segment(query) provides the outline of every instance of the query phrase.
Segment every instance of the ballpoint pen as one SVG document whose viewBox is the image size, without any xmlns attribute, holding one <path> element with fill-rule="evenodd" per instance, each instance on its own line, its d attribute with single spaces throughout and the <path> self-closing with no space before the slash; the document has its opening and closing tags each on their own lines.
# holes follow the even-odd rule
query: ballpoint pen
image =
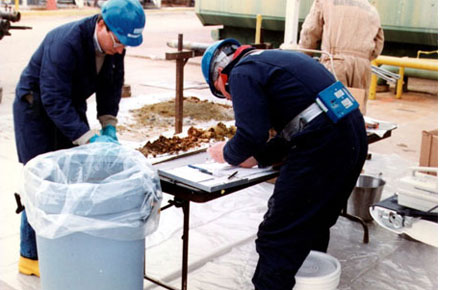
<svg viewBox="0 0 457 290">
<path fill-rule="evenodd" d="M 206 169 L 196 166 L 189 164 L 188 167 L 195 169 L 201 172 L 207 174 L 212 175 L 214 174 L 210 171 Z"/>
<path fill-rule="evenodd" d="M 239 171 L 237 171 L 233 172 L 233 173 L 229 175 L 227 179 L 230 179 L 234 177 L 238 172 Z"/>
</svg>

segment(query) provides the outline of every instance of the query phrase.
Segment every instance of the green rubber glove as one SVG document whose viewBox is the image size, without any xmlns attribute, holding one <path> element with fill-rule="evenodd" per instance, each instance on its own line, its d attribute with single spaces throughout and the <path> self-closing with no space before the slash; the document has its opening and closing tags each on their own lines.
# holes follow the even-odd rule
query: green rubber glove
<svg viewBox="0 0 457 290">
<path fill-rule="evenodd" d="M 110 137 L 116 141 L 118 141 L 118 139 L 116 135 L 116 129 L 115 127 L 111 125 L 108 125 L 104 127 L 100 132 L 102 136 L 106 136 Z"/>
<path fill-rule="evenodd" d="M 94 136 L 89 139 L 89 143 L 102 142 L 113 143 L 118 144 L 120 143 L 116 140 L 110 137 L 111 136 L 99 135 L 95 134 Z"/>
</svg>

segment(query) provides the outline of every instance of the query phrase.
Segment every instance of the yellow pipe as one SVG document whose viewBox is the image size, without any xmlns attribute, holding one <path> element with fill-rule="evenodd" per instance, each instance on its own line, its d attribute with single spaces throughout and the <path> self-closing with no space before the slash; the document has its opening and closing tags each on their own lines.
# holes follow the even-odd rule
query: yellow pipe
<svg viewBox="0 0 457 290">
<path fill-rule="evenodd" d="M 369 90 L 369 94 L 368 98 L 371 100 L 374 100 L 376 97 L 377 81 L 377 77 L 373 72 L 371 75 L 371 81 Z"/>
<path fill-rule="evenodd" d="M 402 89 L 404 82 L 404 75 L 405 67 L 428 70 L 438 71 L 438 60 L 434 59 L 424 59 L 404 57 L 400 57 L 384 56 L 382 55 L 372 61 L 372 65 L 379 66 L 383 64 L 388 65 L 400 67 L 399 68 L 400 79 L 397 82 L 396 98 L 401 98 L 402 93 Z M 377 77 L 373 74 L 372 74 L 369 92 L 369 99 L 374 100 L 376 95 Z"/>
<path fill-rule="evenodd" d="M 402 89 L 404 82 L 404 77 L 405 67 L 400 67 L 399 69 L 399 73 L 400 77 L 398 81 L 397 81 L 396 98 L 399 99 L 400 99 L 402 94 L 403 88 Z"/>
<path fill-rule="evenodd" d="M 383 64 L 401 67 L 406 67 L 420 69 L 431 70 L 438 71 L 438 61 L 435 59 L 423 59 L 403 57 L 381 56 L 374 60 L 377 66 Z"/>
<path fill-rule="evenodd" d="M 429 55 L 432 54 L 438 54 L 438 50 L 430 51 L 425 51 L 419 50 L 417 53 L 417 58 L 419 58 L 421 54 Z"/>
<path fill-rule="evenodd" d="M 262 16 L 261 14 L 257 14 L 256 19 L 256 29 L 255 40 L 255 44 L 260 44 L 261 42 L 261 32 L 262 20 Z"/>
<path fill-rule="evenodd" d="M 15 11 L 19 11 L 19 0 L 15 0 Z"/>
</svg>

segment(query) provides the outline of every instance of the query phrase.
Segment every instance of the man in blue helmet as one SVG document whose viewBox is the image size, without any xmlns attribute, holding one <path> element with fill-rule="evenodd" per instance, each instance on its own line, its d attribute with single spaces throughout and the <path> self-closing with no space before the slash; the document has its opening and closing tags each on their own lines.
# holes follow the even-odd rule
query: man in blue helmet
<svg viewBox="0 0 457 290">
<path fill-rule="evenodd" d="M 316 97 L 327 88 L 335 86 L 335 79 L 326 68 L 305 54 L 278 50 L 256 50 L 248 46 L 242 46 L 235 39 L 226 39 L 209 46 L 202 59 L 203 74 L 214 95 L 232 100 L 237 130 L 233 138 L 226 142 L 215 143 L 207 152 L 216 161 L 244 167 L 263 166 L 282 163 L 273 193 L 268 202 L 268 209 L 258 230 L 256 245 L 259 259 L 252 281 L 256 289 L 292 289 L 295 283 L 294 276 L 311 250 L 327 251 L 330 227 L 334 225 L 352 190 L 362 169 L 367 152 L 367 141 L 363 117 L 357 108 L 335 122 L 316 103 Z M 270 139 L 269 131 L 272 127 L 279 134 Z"/>
<path fill-rule="evenodd" d="M 19 161 L 24 164 L 39 154 L 93 142 L 117 142 L 116 130 L 117 116 L 124 78 L 124 65 L 125 47 L 130 46 L 139 46 L 142 42 L 142 33 L 145 23 L 145 15 L 142 7 L 138 0 L 109 0 L 102 8 L 100 15 L 96 15 L 58 27 L 49 32 L 41 44 L 32 56 L 27 66 L 22 73 L 16 89 L 16 96 L 13 106 L 15 135 Z M 20 236 L 21 240 L 19 266 L 19 273 L 40 276 L 34 230 L 29 226 L 25 210 L 22 215 Z M 97 116 L 102 128 L 100 132 L 90 130 L 86 114 L 86 100 L 94 93 L 96 94 Z"/>
</svg>

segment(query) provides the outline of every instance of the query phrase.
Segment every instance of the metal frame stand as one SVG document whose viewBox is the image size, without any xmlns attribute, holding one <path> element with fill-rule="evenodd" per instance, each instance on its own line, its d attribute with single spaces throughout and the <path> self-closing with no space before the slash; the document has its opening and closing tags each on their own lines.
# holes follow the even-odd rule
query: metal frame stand
<svg viewBox="0 0 457 290">
<path fill-rule="evenodd" d="M 188 262 L 188 256 L 189 234 L 190 206 L 190 200 L 183 200 L 175 197 L 174 200 L 170 200 L 168 205 L 165 206 L 160 209 L 162 211 L 172 206 L 181 207 L 183 211 L 183 233 L 182 238 L 183 242 L 182 247 L 182 263 L 181 286 L 181 290 L 187 290 Z M 177 290 L 177 289 L 160 281 L 148 276 L 146 273 L 146 256 L 145 254 L 144 264 L 144 279 L 156 284 L 164 288 L 172 290 Z"/>
<path fill-rule="evenodd" d="M 369 243 L 369 230 L 366 222 L 361 218 L 357 216 L 352 215 L 347 213 L 347 202 L 341 213 L 340 212 L 340 216 L 342 216 L 349 219 L 349 220 L 357 222 L 361 224 L 363 228 L 364 232 L 363 239 L 363 243 Z"/>
<path fill-rule="evenodd" d="M 173 206 L 177 207 L 181 207 L 183 211 L 182 260 L 181 285 L 181 290 L 187 290 L 188 272 L 188 258 L 189 236 L 190 210 L 190 202 L 204 203 L 219 198 L 227 196 L 230 194 L 246 188 L 271 179 L 278 176 L 279 172 L 277 171 L 267 173 L 263 176 L 249 180 L 249 182 L 211 192 L 204 191 L 200 189 L 194 188 L 176 181 L 164 178 L 161 177 L 161 183 L 162 191 L 170 194 L 174 196 L 173 200 L 168 201 L 169 203 L 161 208 L 162 211 Z M 146 252 L 145 254 L 144 279 L 156 284 L 167 289 L 176 290 L 178 289 L 146 275 Z"/>
<path fill-rule="evenodd" d="M 203 52 L 196 50 L 183 50 L 183 34 L 178 34 L 177 52 L 167 52 L 165 56 L 165 60 L 176 60 L 176 85 L 175 108 L 175 134 L 178 134 L 182 132 L 183 122 L 183 99 L 184 67 L 188 60 L 190 58 L 203 55 Z"/>
<path fill-rule="evenodd" d="M 347 213 L 347 201 L 340 215 L 352 221 L 360 223 L 362 225 L 364 232 L 363 239 L 363 243 L 369 243 L 369 231 L 367 223 L 361 218 Z M 371 134 L 367 136 L 367 143 L 370 144 L 374 143 L 387 138 L 391 136 L 391 131 L 389 131 L 382 137 L 380 137 L 374 134 Z M 368 161 L 371 157 L 370 152 L 367 156 Z"/>
</svg>

